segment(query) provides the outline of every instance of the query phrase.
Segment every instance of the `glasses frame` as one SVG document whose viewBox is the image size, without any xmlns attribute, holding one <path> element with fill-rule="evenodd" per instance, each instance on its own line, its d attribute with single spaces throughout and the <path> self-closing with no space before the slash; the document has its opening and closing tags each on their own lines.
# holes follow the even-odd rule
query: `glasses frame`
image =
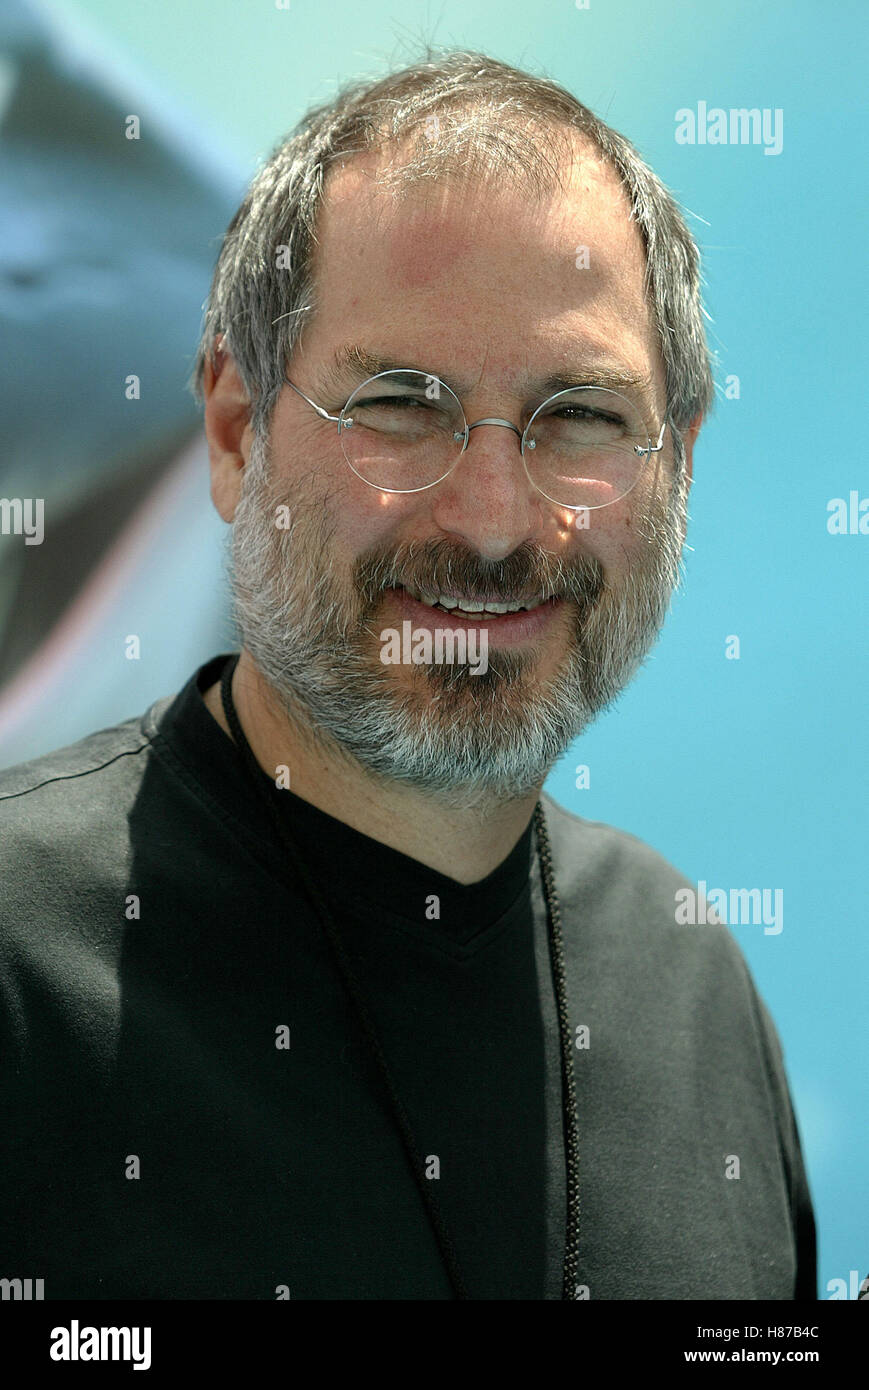
<svg viewBox="0 0 869 1390">
<path fill-rule="evenodd" d="M 436 486 L 452 473 L 467 448 L 471 430 L 486 425 L 505 427 L 515 432 L 520 441 L 520 451 L 528 481 L 535 490 L 559 507 L 572 511 L 585 512 L 616 504 L 629 494 L 637 484 L 651 455 L 661 452 L 668 419 L 664 419 L 655 445 L 646 421 L 634 404 L 620 393 L 609 388 L 581 384 L 555 393 L 542 402 L 533 413 L 523 431 L 511 421 L 498 417 L 483 417 L 469 424 L 460 398 L 437 375 L 410 368 L 392 368 L 369 377 L 353 390 L 338 415 L 331 414 L 307 395 L 284 373 L 284 381 L 323 419 L 337 424 L 339 438 L 342 431 L 352 427 L 353 418 L 344 416 L 352 400 L 373 381 L 400 373 L 424 377 L 428 383 L 436 381 L 455 401 L 464 423 L 463 430 L 454 432 L 454 440 L 463 443 L 449 468 L 433 482 L 411 489 L 385 488 L 371 482 L 358 473 L 344 452 L 345 461 L 355 476 L 377 491 L 402 495 L 422 492 Z M 634 450 L 643 460 L 635 482 L 618 498 L 591 506 L 564 503 L 546 493 L 529 473 L 525 450 L 533 450 L 537 442 L 528 436 L 534 421 L 544 409 L 563 396 L 570 395 L 579 390 L 600 390 L 616 396 L 637 412 L 647 432 L 647 446 L 634 445 Z"/>
</svg>

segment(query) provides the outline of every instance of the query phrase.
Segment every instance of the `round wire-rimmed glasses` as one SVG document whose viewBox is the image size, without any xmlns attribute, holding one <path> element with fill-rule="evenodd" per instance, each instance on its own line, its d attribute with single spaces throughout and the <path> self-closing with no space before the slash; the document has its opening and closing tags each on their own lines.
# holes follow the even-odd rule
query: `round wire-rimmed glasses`
<svg viewBox="0 0 869 1390">
<path fill-rule="evenodd" d="M 503 426 L 517 433 L 526 474 L 533 487 L 554 504 L 572 510 L 592 510 L 615 503 L 628 494 L 637 483 L 649 458 L 662 450 L 666 419 L 655 443 L 636 403 L 610 388 L 582 385 L 557 392 L 536 407 L 524 429 L 500 417 L 485 417 L 469 424 L 458 396 L 435 375 L 412 369 L 391 369 L 372 376 L 355 388 L 338 415 L 328 413 L 285 376 L 286 383 L 324 419 L 336 423 L 346 462 L 362 481 L 382 492 L 404 494 L 425 491 L 447 478 L 468 446 L 470 431 L 483 425 Z"/>
</svg>

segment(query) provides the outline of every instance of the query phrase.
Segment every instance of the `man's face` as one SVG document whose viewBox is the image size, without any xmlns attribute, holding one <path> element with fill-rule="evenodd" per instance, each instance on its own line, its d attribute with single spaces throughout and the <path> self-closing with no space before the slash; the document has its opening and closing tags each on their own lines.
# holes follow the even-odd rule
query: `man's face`
<svg viewBox="0 0 869 1390">
<path fill-rule="evenodd" d="M 589 529 L 577 529 L 575 514 L 549 501 L 528 481 L 515 432 L 496 426 L 478 426 L 453 472 L 433 488 L 410 494 L 382 493 L 355 476 L 345 459 L 337 431 L 287 386 L 276 404 L 268 442 L 254 444 L 233 523 L 236 607 L 245 644 L 284 705 L 372 770 L 469 804 L 491 795 L 527 795 L 590 719 L 622 689 L 655 638 L 676 580 L 684 528 L 684 496 L 672 496 L 672 442 L 649 460 L 637 485 L 622 500 L 588 512 Z M 643 292 L 643 246 L 615 174 L 588 157 L 577 162 L 568 191 L 543 202 L 509 187 L 438 183 L 396 202 L 371 185 L 372 160 L 355 160 L 328 182 L 315 269 L 319 303 L 286 372 L 304 393 L 335 415 L 369 372 L 333 364 L 349 345 L 393 364 L 440 376 L 460 396 L 468 422 L 495 415 L 523 426 L 549 390 L 539 388 L 550 377 L 606 369 L 633 374 L 641 383 L 633 392 L 656 439 L 665 410 L 663 366 Z M 489 670 L 475 676 L 467 666 L 383 664 L 381 634 L 387 629 L 481 627 L 411 597 L 405 585 L 418 594 L 507 602 L 555 593 L 529 613 L 486 619 Z M 576 266 L 580 247 L 589 247 L 588 266 Z"/>
</svg>

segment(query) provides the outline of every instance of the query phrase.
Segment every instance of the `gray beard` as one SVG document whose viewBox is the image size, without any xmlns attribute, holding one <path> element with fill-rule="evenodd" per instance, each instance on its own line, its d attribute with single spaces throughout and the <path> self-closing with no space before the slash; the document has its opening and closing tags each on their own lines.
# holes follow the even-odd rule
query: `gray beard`
<svg viewBox="0 0 869 1390">
<path fill-rule="evenodd" d="M 279 494 L 272 488 L 268 441 L 258 436 L 253 443 L 231 534 L 231 573 L 236 619 L 242 641 L 289 719 L 331 752 L 352 759 L 376 776 L 411 785 L 457 809 L 480 809 L 496 800 L 523 799 L 536 790 L 573 741 L 625 688 L 657 638 L 679 577 L 686 522 L 687 485 L 681 467 L 665 501 L 657 482 L 650 501 L 633 526 L 643 542 L 625 577 L 613 583 L 595 558 L 577 554 L 564 561 L 536 547 L 524 546 L 502 561 L 492 562 L 444 540 L 366 552 L 345 575 L 338 573 L 330 559 L 334 527 L 322 497 L 305 498 L 305 479 Z M 467 665 L 423 665 L 401 668 L 414 676 L 402 684 L 379 659 L 377 609 L 386 588 L 401 582 L 428 592 L 498 592 L 508 601 L 539 591 L 570 599 L 568 648 L 556 673 L 544 682 L 536 678 L 534 653 L 489 649 L 489 670 L 473 676 Z M 289 523 L 284 530 L 275 523 L 279 506 L 287 509 Z"/>
</svg>

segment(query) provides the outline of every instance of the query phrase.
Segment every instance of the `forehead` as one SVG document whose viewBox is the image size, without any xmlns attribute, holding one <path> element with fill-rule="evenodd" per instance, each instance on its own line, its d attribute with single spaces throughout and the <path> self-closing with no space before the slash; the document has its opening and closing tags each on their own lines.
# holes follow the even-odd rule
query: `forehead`
<svg viewBox="0 0 869 1390">
<path fill-rule="evenodd" d="M 496 176 L 476 181 L 457 175 L 400 189 L 397 196 L 377 182 L 379 162 L 373 154 L 357 157 L 329 175 L 321 211 L 314 264 L 318 308 L 311 325 L 314 337 L 372 343 L 399 353 L 404 345 L 418 357 L 420 337 L 442 356 L 472 343 L 485 343 L 489 365 L 509 373 L 538 345 L 565 364 L 575 365 L 582 351 L 657 375 L 663 369 L 644 291 L 645 251 L 618 174 L 585 147 L 577 145 L 572 163 L 561 170 L 562 187 L 541 197 L 534 189 Z"/>
</svg>

